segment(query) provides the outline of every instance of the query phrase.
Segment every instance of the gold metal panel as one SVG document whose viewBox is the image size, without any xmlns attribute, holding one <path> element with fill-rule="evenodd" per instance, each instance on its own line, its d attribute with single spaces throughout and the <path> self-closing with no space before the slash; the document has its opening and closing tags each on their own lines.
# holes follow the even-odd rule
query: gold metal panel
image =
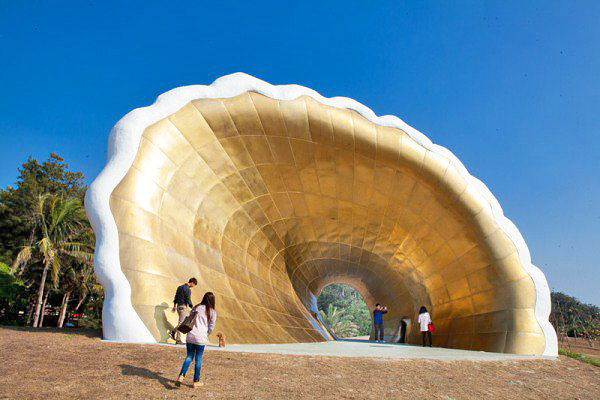
<svg viewBox="0 0 600 400">
<path fill-rule="evenodd" d="M 253 160 L 247 150 L 242 137 L 238 136 L 233 136 L 222 139 L 219 141 L 225 152 L 229 157 L 237 169 L 240 170 L 250 167 L 254 166 Z"/>
<path fill-rule="evenodd" d="M 500 230 L 497 230 L 492 234 L 484 239 L 486 243 L 490 249 L 494 257 L 498 260 L 503 259 L 516 252 L 516 248 L 512 242 L 504 232 Z"/>
<path fill-rule="evenodd" d="M 288 136 L 297 139 L 302 139 L 307 141 L 311 141 L 311 135 L 308 120 L 306 105 L 303 96 L 290 101 L 279 101 L 279 108 L 284 118 Z"/>
<path fill-rule="evenodd" d="M 315 100 L 309 97 L 303 97 L 305 101 L 308 115 L 309 128 L 311 133 L 311 138 L 313 142 L 320 144 L 333 145 L 334 141 L 333 132 L 330 115 L 329 108 L 323 106 Z"/>
<path fill-rule="evenodd" d="M 295 163 L 292 151 L 290 144 L 289 139 L 284 137 L 268 136 L 268 143 L 273 155 L 274 163 L 277 164 L 281 164 L 294 165 Z"/>
<path fill-rule="evenodd" d="M 284 119 L 279 108 L 279 101 L 267 97 L 251 91 L 250 97 L 257 112 L 266 135 L 275 136 L 287 136 L 287 131 Z"/>
<path fill-rule="evenodd" d="M 243 136 L 243 141 L 248 152 L 252 158 L 255 164 L 273 164 L 274 160 L 269 146 L 267 140 L 265 136 Z"/>
<path fill-rule="evenodd" d="M 237 132 L 241 135 L 265 135 L 262 125 L 249 93 L 245 93 L 243 94 L 229 99 L 225 99 L 223 102 L 228 112 L 236 127 Z"/>
<path fill-rule="evenodd" d="M 158 147 L 148 140 L 142 137 L 136 158 L 133 163 L 133 167 L 144 173 L 147 177 L 155 182 L 163 188 L 166 188 L 170 179 L 176 168 L 176 164 L 163 153 Z"/>
<path fill-rule="evenodd" d="M 438 182 L 442 180 L 449 165 L 450 161 L 446 158 L 442 156 L 431 151 L 427 151 L 423 160 L 422 167 L 422 171 L 434 182 Z"/>
<path fill-rule="evenodd" d="M 203 118 L 217 138 L 219 139 L 238 135 L 237 129 L 222 100 L 212 100 L 204 99 L 200 100 L 192 101 L 192 103 L 201 113 Z M 182 128 L 179 129 L 183 132 Z"/>
<path fill-rule="evenodd" d="M 164 191 L 161 187 L 146 175 L 133 167 L 125 177 L 120 185 L 113 191 L 112 196 L 122 199 L 134 204 L 143 209 L 153 214 L 158 214 Z"/>
<path fill-rule="evenodd" d="M 157 340 L 166 340 L 165 332 L 176 321 L 165 311 L 178 284 L 195 275 L 200 285 L 193 291 L 196 302 L 205 290 L 215 291 L 219 311 L 218 327 L 233 342 L 280 342 L 321 340 L 323 336 L 315 329 L 305 305 L 327 284 L 341 281 L 357 288 L 371 307 L 378 301 L 390 305 L 385 327 L 396 330 L 400 318 L 409 315 L 414 322 L 419 307 L 426 304 L 437 322 L 436 341 L 446 346 L 521 353 L 540 352 L 545 342 L 534 316 L 535 290 L 517 255 L 514 245 L 492 219 L 489 205 L 461 176 L 448 160 L 427 150 L 399 129 L 376 126 L 353 111 L 331 108 L 305 96 L 291 101 L 277 101 L 253 92 L 232 98 L 194 101 L 144 131 L 133 167 L 112 194 L 110 204 L 119 231 L 122 268 L 132 285 L 134 307 Z M 412 326 L 410 342 L 419 342 L 417 326 Z"/>
<path fill-rule="evenodd" d="M 195 150 L 173 123 L 168 120 L 162 120 L 146 129 L 144 137 L 157 147 L 176 165 L 180 165 L 181 162 L 191 155 L 195 154 Z"/>
<path fill-rule="evenodd" d="M 377 147 L 377 131 L 375 125 L 374 125 L 359 115 L 355 112 L 352 112 L 352 115 L 354 128 L 355 150 L 356 154 L 360 154 L 373 160 L 376 159 Z"/>
</svg>

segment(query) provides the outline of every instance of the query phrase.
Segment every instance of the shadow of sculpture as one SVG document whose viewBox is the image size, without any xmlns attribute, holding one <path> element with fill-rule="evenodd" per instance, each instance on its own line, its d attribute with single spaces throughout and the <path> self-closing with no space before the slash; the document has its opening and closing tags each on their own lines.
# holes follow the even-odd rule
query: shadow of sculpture
<svg viewBox="0 0 600 400">
<path fill-rule="evenodd" d="M 162 376 L 160 372 L 154 372 L 142 367 L 138 367 L 124 364 L 120 364 L 122 375 L 131 376 L 136 376 L 159 381 L 166 389 L 171 390 L 176 389 L 175 385 L 176 381 Z"/>
<path fill-rule="evenodd" d="M 167 313 L 172 311 L 167 303 L 164 302 L 159 305 L 155 306 L 154 319 L 155 317 L 156 326 L 160 335 L 160 342 L 166 342 L 169 338 L 169 331 L 173 330 L 174 326 L 167 320 Z"/>
</svg>

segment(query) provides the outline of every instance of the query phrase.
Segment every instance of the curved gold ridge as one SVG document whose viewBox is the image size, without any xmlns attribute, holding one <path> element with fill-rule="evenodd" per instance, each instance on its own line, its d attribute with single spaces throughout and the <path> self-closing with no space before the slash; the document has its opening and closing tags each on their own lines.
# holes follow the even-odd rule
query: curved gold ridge
<svg viewBox="0 0 600 400">
<path fill-rule="evenodd" d="M 195 100 L 144 130 L 134 163 L 110 196 L 110 207 L 118 229 L 121 267 L 131 285 L 133 307 L 155 339 L 164 341 L 168 327 L 176 322 L 168 309 L 176 286 L 194 275 L 200 283 L 192 295 L 195 303 L 207 289 L 217 293 L 219 315 L 216 330 L 225 332 L 230 342 L 245 343 L 301 342 L 323 340 L 323 335 L 306 307 L 325 285 L 335 282 L 346 282 L 360 290 L 370 308 L 375 302 L 386 303 L 390 311 L 385 318 L 386 333 L 395 334 L 402 316 L 415 320 L 419 306 L 427 305 L 436 321 L 436 346 L 526 354 L 543 354 L 547 342 L 535 316 L 536 290 L 511 239 L 499 228 L 485 199 L 465 181 L 454 165 L 446 158 L 424 148 L 400 129 L 375 125 L 356 112 L 324 105 L 307 96 L 284 101 L 249 91 L 231 98 Z M 414 334 L 409 339 L 414 343 L 420 339 Z"/>
</svg>

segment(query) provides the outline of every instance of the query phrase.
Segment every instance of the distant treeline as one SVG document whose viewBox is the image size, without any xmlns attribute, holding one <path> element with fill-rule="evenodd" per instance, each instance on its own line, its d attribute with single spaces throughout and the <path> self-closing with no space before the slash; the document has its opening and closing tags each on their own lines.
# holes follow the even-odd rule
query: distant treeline
<svg viewBox="0 0 600 400">
<path fill-rule="evenodd" d="M 594 305 L 582 303 L 575 298 L 560 292 L 556 291 L 552 293 L 552 310 L 550 320 L 554 326 L 559 336 L 580 337 L 584 337 L 594 339 L 600 338 L 600 308 Z"/>
</svg>

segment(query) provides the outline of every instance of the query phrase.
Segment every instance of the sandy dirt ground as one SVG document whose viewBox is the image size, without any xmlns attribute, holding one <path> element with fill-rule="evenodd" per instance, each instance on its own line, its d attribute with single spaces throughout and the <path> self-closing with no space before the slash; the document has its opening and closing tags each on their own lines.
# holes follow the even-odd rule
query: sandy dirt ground
<svg viewBox="0 0 600 400">
<path fill-rule="evenodd" d="M 600 399 L 600 368 L 564 357 L 557 360 L 489 361 L 438 361 L 299 356 L 205 351 L 202 378 L 206 384 L 203 388 L 191 389 L 192 371 L 188 372 L 185 385 L 178 389 L 173 386 L 184 358 L 184 350 L 170 346 L 105 343 L 93 335 L 60 333 L 52 330 L 33 332 L 9 328 L 0 328 L 0 399 L 159 399 L 180 397 L 219 399 L 398 399 L 402 398 L 457 399 Z"/>
<path fill-rule="evenodd" d="M 600 359 L 600 341 L 596 340 L 592 341 L 586 339 L 578 338 L 563 338 L 559 342 L 559 347 L 568 350 L 579 353 L 588 355 L 592 357 Z"/>
</svg>

